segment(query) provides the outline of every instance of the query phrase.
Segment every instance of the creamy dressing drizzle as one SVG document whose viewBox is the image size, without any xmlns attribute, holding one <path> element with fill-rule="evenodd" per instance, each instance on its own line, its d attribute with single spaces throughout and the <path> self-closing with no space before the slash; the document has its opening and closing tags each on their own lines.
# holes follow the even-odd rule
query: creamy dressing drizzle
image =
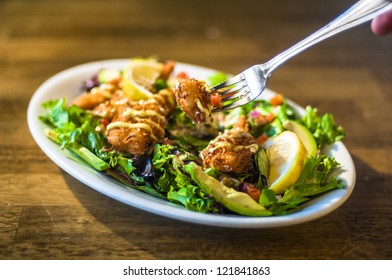
<svg viewBox="0 0 392 280">
<path fill-rule="evenodd" d="M 203 107 L 199 99 L 196 101 L 196 103 L 197 107 L 204 113 L 207 118 L 210 114 L 209 110 L 207 108 Z"/>
<path fill-rule="evenodd" d="M 109 130 L 120 127 L 127 128 L 135 129 L 136 128 L 141 128 L 147 130 L 149 133 L 151 138 L 155 140 L 157 140 L 157 139 L 154 134 L 150 125 L 146 123 L 132 123 L 120 121 L 116 122 L 114 122 L 109 124 L 106 129 Z"/>
<path fill-rule="evenodd" d="M 134 123 L 125 121 L 118 121 L 110 123 L 106 128 L 107 132 L 108 131 L 114 128 L 144 129 L 149 132 L 151 138 L 155 141 L 157 141 L 157 135 L 154 134 L 154 130 L 158 134 L 164 135 L 165 131 L 161 124 L 166 124 L 166 116 L 169 104 L 173 106 L 175 101 L 170 94 L 170 92 L 162 92 L 161 94 L 157 95 L 150 99 L 138 101 L 140 105 L 155 104 L 159 104 L 159 112 L 152 110 L 141 110 L 130 108 L 126 108 L 122 114 L 123 116 L 127 116 L 131 117 Z M 112 102 L 113 105 L 125 105 L 128 101 L 126 98 L 118 100 Z M 158 122 L 150 119 L 154 117 L 157 118 Z"/>
<path fill-rule="evenodd" d="M 239 151 L 243 149 L 249 149 L 252 153 L 256 153 L 257 152 L 259 148 L 258 144 L 253 144 L 245 146 L 241 145 L 233 145 L 227 142 L 222 142 L 217 142 L 212 144 L 216 145 L 208 150 L 209 153 L 213 153 L 216 149 L 227 147 L 228 148 L 232 148 L 235 152 Z"/>
<path fill-rule="evenodd" d="M 165 121 L 165 117 L 153 110 L 136 110 L 131 108 L 127 108 L 123 113 L 124 116 L 128 116 L 143 117 L 156 117 L 160 119 L 161 121 Z"/>
</svg>

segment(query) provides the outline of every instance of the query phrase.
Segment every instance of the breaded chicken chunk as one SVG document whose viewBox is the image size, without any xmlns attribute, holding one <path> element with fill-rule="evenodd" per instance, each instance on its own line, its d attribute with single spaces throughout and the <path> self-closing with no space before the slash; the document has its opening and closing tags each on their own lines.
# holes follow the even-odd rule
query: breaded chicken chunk
<svg viewBox="0 0 392 280">
<path fill-rule="evenodd" d="M 214 167 L 216 169 L 221 172 L 228 173 L 244 174 L 252 170 L 254 166 L 254 155 L 259 150 L 259 146 L 254 138 L 247 130 L 242 127 L 235 127 L 229 130 L 228 130 L 221 134 L 209 143 L 209 145 L 202 151 L 200 155 L 203 161 L 204 168 Z"/>
<path fill-rule="evenodd" d="M 113 95 L 117 93 L 120 86 L 120 82 L 119 79 L 114 79 L 109 82 L 102 84 L 78 96 L 73 100 L 72 99 L 71 105 L 75 105 L 83 109 L 90 110 L 99 105 L 111 99 Z"/>
<path fill-rule="evenodd" d="M 175 96 L 177 103 L 189 118 L 195 123 L 201 123 L 210 122 L 212 119 L 211 111 L 212 109 L 211 98 L 211 93 L 208 87 L 204 81 L 200 81 L 192 78 L 178 80 L 174 88 Z"/>
<path fill-rule="evenodd" d="M 164 136 L 167 123 L 167 117 L 174 109 L 175 105 L 173 92 L 169 90 L 163 90 L 149 99 L 130 102 L 128 107 L 124 109 L 122 113 L 115 116 L 110 124 L 106 128 L 107 141 L 112 145 L 114 149 L 120 152 L 128 153 L 134 155 L 142 155 L 151 153 L 155 144 L 159 142 Z"/>
</svg>

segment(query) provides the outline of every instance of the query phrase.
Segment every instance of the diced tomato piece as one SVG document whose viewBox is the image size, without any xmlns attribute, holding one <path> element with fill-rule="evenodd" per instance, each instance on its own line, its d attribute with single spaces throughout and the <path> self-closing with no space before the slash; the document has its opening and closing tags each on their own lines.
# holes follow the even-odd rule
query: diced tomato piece
<svg viewBox="0 0 392 280">
<path fill-rule="evenodd" d="M 255 124 L 258 126 L 262 126 L 268 123 L 267 119 L 261 114 L 257 116 L 254 120 Z"/>
<path fill-rule="evenodd" d="M 267 134 L 264 133 L 257 138 L 257 142 L 260 144 L 264 143 L 268 138 Z"/>
<path fill-rule="evenodd" d="M 185 79 L 189 78 L 188 74 L 185 72 L 180 72 L 175 76 L 180 79 Z"/>
<path fill-rule="evenodd" d="M 221 100 L 222 102 L 221 96 L 217 93 L 215 94 L 214 94 L 210 96 L 211 104 L 214 107 L 221 107 Z"/>
<path fill-rule="evenodd" d="M 110 122 L 109 121 L 109 120 L 103 118 L 103 119 L 100 120 L 100 124 L 104 127 L 106 128 L 107 126 L 107 124 L 108 126 Z"/>
<path fill-rule="evenodd" d="M 271 105 L 275 106 L 279 106 L 279 105 L 283 104 L 284 99 L 282 95 L 281 94 L 277 94 L 273 96 L 270 100 Z"/>
<path fill-rule="evenodd" d="M 269 122 L 272 122 L 275 118 L 276 117 L 275 114 L 271 113 L 266 116 L 265 115 L 265 119 Z"/>
<path fill-rule="evenodd" d="M 251 198 L 258 202 L 261 194 L 261 190 L 249 183 L 243 183 L 240 187 L 240 191 L 247 193 Z"/>
</svg>

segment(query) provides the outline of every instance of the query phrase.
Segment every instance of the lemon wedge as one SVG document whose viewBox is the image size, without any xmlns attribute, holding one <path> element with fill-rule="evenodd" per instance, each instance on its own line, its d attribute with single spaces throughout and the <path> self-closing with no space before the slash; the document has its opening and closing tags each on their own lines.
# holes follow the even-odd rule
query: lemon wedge
<svg viewBox="0 0 392 280">
<path fill-rule="evenodd" d="M 153 94 L 151 90 L 153 86 L 156 81 L 160 76 L 163 68 L 163 64 L 154 59 L 132 59 L 123 72 L 122 80 L 123 90 L 125 94 L 134 100 L 146 99 L 152 96 Z"/>
<path fill-rule="evenodd" d="M 263 145 L 267 151 L 267 155 L 270 166 L 270 171 L 267 180 L 271 189 L 277 194 L 282 194 L 296 182 L 302 173 L 304 162 L 307 157 L 307 152 L 304 146 L 296 134 L 290 131 L 285 131 L 280 134 L 267 140 Z"/>
</svg>

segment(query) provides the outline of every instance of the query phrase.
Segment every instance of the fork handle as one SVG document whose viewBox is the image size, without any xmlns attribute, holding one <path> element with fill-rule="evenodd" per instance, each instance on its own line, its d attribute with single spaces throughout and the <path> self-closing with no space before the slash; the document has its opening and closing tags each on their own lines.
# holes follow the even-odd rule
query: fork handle
<svg viewBox="0 0 392 280">
<path fill-rule="evenodd" d="M 368 21 L 388 10 L 392 7 L 391 0 L 360 0 L 355 4 L 334 20 L 328 24 L 306 38 L 285 51 L 279 54 L 263 65 L 263 68 L 267 70 L 265 74 L 267 77 L 278 67 L 292 57 L 306 49 L 321 41 L 337 34 L 343 31 Z"/>
</svg>

